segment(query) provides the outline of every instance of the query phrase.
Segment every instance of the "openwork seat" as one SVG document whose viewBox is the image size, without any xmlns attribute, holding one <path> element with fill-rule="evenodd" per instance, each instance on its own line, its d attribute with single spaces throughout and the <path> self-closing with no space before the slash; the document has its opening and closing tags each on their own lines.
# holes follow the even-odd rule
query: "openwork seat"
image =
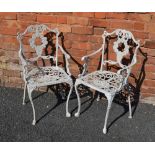
<svg viewBox="0 0 155 155">
<path fill-rule="evenodd" d="M 22 76 L 25 83 L 23 101 L 23 105 L 25 104 L 25 100 L 26 90 L 28 91 L 28 95 L 32 106 L 33 112 L 33 120 L 32 124 L 35 125 L 36 121 L 35 110 L 32 98 L 32 94 L 33 90 L 42 86 L 44 86 L 53 85 L 61 83 L 65 83 L 69 84 L 70 88 L 66 103 L 66 116 L 70 118 L 70 114 L 68 111 L 68 102 L 73 88 L 73 84 L 70 71 L 69 70 L 69 64 L 68 60 L 71 57 L 67 54 L 59 43 L 59 33 L 58 29 L 51 29 L 45 25 L 41 24 L 41 25 L 29 25 L 23 33 L 18 33 L 17 39 L 18 39 L 20 45 L 19 56 L 22 66 Z M 65 61 L 65 65 L 64 67 L 60 67 L 58 63 L 58 57 L 61 53 L 64 57 Z M 39 62 L 43 62 L 43 66 L 39 65 Z M 46 65 L 45 61 L 49 61 L 48 65 Z M 30 56 L 26 58 L 26 54 Z"/>
<path fill-rule="evenodd" d="M 90 73 L 85 76 L 78 79 L 78 81 L 87 86 L 91 88 L 93 88 L 99 91 L 102 91 L 111 93 L 115 93 L 119 91 L 120 91 L 122 85 L 123 77 L 122 75 L 117 74 L 113 72 L 105 71 L 97 71 Z"/>
<path fill-rule="evenodd" d="M 26 78 L 27 80 L 27 84 L 35 87 L 39 87 L 48 85 L 52 85 L 62 83 L 62 81 L 69 84 L 72 84 L 72 80 L 65 71 L 61 68 L 52 66 L 53 67 L 48 66 L 46 67 L 40 67 L 39 69 L 37 68 L 32 69 L 28 74 Z"/>
<path fill-rule="evenodd" d="M 96 51 L 88 55 L 84 56 L 81 60 L 86 62 L 83 66 L 83 71 L 76 80 L 75 85 L 75 90 L 77 95 L 78 101 L 78 110 L 75 114 L 76 117 L 79 117 L 80 113 L 81 103 L 79 93 L 77 87 L 82 84 L 89 87 L 105 95 L 108 101 L 108 104 L 105 119 L 103 131 L 104 134 L 108 133 L 107 132 L 107 121 L 109 116 L 109 112 L 112 104 L 112 102 L 116 94 L 117 93 L 118 93 L 126 87 L 128 83 L 128 78 L 131 72 L 131 70 L 134 65 L 137 61 L 137 52 L 140 45 L 139 41 L 136 41 L 132 33 L 128 31 L 121 29 L 117 29 L 111 33 L 106 32 L 105 30 L 102 36 L 103 40 L 103 43 L 101 47 Z M 88 72 L 88 67 L 89 57 L 96 55 L 96 54 L 101 53 L 101 57 L 100 68 L 99 70 L 91 73 Z M 129 111 L 129 118 L 132 118 L 132 112 L 131 105 L 130 92 L 128 97 Z M 111 44 L 112 47 L 109 53 L 109 48 Z M 108 70 L 108 68 L 113 68 L 113 70 Z M 112 55 L 113 57 L 110 56 Z"/>
</svg>

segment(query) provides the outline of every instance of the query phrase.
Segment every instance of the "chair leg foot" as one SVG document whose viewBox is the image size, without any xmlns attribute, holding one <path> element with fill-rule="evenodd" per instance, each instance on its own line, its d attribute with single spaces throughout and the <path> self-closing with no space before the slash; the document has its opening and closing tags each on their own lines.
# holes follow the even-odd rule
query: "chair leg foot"
<svg viewBox="0 0 155 155">
<path fill-rule="evenodd" d="M 128 116 L 129 119 L 132 119 L 132 116 Z"/>
<path fill-rule="evenodd" d="M 34 119 L 32 122 L 32 125 L 36 125 L 36 121 Z"/>
<path fill-rule="evenodd" d="M 22 105 L 26 105 L 25 101 L 24 103 L 23 101 Z"/>
<path fill-rule="evenodd" d="M 98 98 L 95 100 L 98 102 L 101 100 Z"/>
<path fill-rule="evenodd" d="M 103 133 L 106 134 L 107 134 L 107 129 L 105 128 L 103 128 Z"/>
<path fill-rule="evenodd" d="M 103 131 L 104 134 L 108 133 L 107 132 L 107 123 L 109 115 L 109 114 L 111 107 L 114 96 L 115 95 L 107 95 L 108 103 L 106 114 L 105 119 Z"/>
<path fill-rule="evenodd" d="M 71 115 L 68 111 L 68 113 L 66 113 L 66 117 L 71 117 Z"/>
<path fill-rule="evenodd" d="M 129 94 L 128 99 L 129 110 L 129 114 L 128 118 L 131 119 L 132 117 L 132 112 L 131 101 L 130 96 Z"/>
<path fill-rule="evenodd" d="M 96 100 L 97 100 L 98 103 L 100 100 L 100 96 L 99 94 Z"/>
<path fill-rule="evenodd" d="M 70 90 L 67 98 L 66 105 L 66 117 L 71 117 L 71 115 L 68 110 L 68 105 L 69 99 L 73 89 L 73 85 L 71 83 L 70 88 Z"/>
<path fill-rule="evenodd" d="M 79 117 L 80 114 L 78 112 L 74 114 L 75 117 Z"/>
</svg>

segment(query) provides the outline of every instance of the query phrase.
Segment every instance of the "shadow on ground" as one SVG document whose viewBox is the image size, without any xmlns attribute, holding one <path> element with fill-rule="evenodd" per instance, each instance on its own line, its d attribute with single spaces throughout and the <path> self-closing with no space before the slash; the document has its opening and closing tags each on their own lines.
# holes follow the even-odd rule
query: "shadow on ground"
<svg viewBox="0 0 155 155">
<path fill-rule="evenodd" d="M 80 117 L 78 118 L 73 117 L 69 118 L 65 118 L 65 102 L 61 102 L 57 107 L 57 101 L 56 96 L 50 93 L 45 93 L 40 96 L 42 97 L 35 97 L 36 96 L 40 95 L 40 92 L 34 92 L 34 99 L 35 98 L 34 102 L 36 110 L 36 114 L 38 122 L 35 127 L 31 125 L 32 119 L 32 110 L 31 106 L 29 102 L 24 107 L 22 104 L 22 100 L 23 90 L 19 89 L 7 88 L 0 87 L 0 92 L 0 141 L 52 141 L 50 142 L 59 141 L 104 141 L 102 142 L 111 141 L 155 141 L 155 130 L 154 126 L 155 116 L 155 107 L 151 105 L 145 104 L 139 104 L 132 120 L 128 118 L 128 113 L 121 117 L 116 121 L 113 124 L 109 129 L 108 135 L 103 135 L 102 131 L 107 104 L 107 102 L 102 100 L 99 102 L 95 101 L 93 102 L 87 97 L 82 98 L 82 102 L 85 102 L 82 107 L 82 111 L 84 111 Z M 125 111 L 123 107 L 117 104 L 113 103 L 108 123 L 109 124 Z M 69 103 L 69 108 L 71 112 L 77 106 L 77 99 L 72 99 Z M 91 108 L 86 109 L 91 103 Z"/>
</svg>

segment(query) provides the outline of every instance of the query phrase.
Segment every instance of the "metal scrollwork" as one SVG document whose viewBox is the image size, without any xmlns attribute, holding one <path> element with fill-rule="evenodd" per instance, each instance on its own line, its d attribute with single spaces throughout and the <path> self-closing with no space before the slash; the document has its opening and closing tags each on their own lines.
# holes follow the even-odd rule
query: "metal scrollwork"
<svg viewBox="0 0 155 155">
<path fill-rule="evenodd" d="M 43 48 L 45 48 L 48 43 L 47 38 L 42 35 L 43 34 L 38 33 L 34 33 L 32 36 L 32 38 L 28 41 L 30 42 L 30 46 L 34 49 L 35 49 L 36 52 L 39 57 L 43 54 L 42 53 Z M 42 44 L 41 45 L 37 45 L 35 44 L 36 38 L 40 38 Z"/>
<path fill-rule="evenodd" d="M 46 25 L 40 24 L 42 25 L 31 25 L 22 33 L 18 33 L 18 34 L 17 38 L 20 44 L 19 55 L 20 60 L 21 60 L 23 72 L 23 78 L 25 82 L 24 93 L 23 100 L 23 104 L 25 104 L 25 98 L 26 88 L 28 91 L 28 93 L 30 101 L 32 106 L 33 112 L 33 120 L 32 124 L 35 125 L 36 121 L 35 114 L 35 110 L 32 99 L 32 92 L 34 89 L 42 86 L 53 85 L 61 83 L 68 83 L 70 86 L 70 90 L 67 98 L 66 105 L 66 116 L 70 118 L 70 114 L 68 111 L 68 104 L 69 100 L 73 87 L 73 83 L 69 69 L 69 64 L 68 60 L 70 57 L 61 46 L 59 43 L 58 38 L 59 32 L 57 28 L 55 29 L 51 29 L 46 26 Z M 56 56 L 47 55 L 45 56 L 42 55 L 43 49 L 47 46 L 48 42 L 47 38 L 43 35 L 45 30 L 46 31 L 54 33 L 55 33 L 56 37 L 56 44 L 55 42 L 56 50 Z M 37 57 L 28 59 L 28 61 L 24 55 L 24 51 L 23 44 L 22 40 L 27 33 L 31 33 L 32 37 L 29 41 L 31 47 L 36 51 L 37 55 Z M 56 62 L 56 66 L 51 66 L 39 67 L 35 62 L 39 59 L 37 58 L 48 59 L 52 59 Z M 60 49 L 60 50 L 65 57 L 66 62 L 66 66 L 67 74 L 64 70 L 64 69 L 58 66 L 58 49 Z M 41 41 L 41 45 L 36 45 L 35 42 L 38 37 Z"/>
<path fill-rule="evenodd" d="M 102 93 L 107 97 L 108 103 L 107 111 L 106 113 L 104 126 L 103 131 L 104 134 L 108 133 L 107 132 L 107 121 L 109 116 L 109 112 L 114 98 L 116 93 L 120 92 L 124 87 L 127 83 L 127 80 L 130 74 L 132 66 L 137 62 L 137 51 L 140 45 L 138 40 L 137 42 L 131 32 L 121 29 L 117 29 L 111 33 L 106 32 L 105 30 L 102 36 L 103 40 L 103 43 L 101 47 L 96 51 L 88 55 L 84 56 L 81 60 L 85 60 L 85 64 L 83 66 L 83 71 L 76 80 L 75 85 L 75 90 L 77 95 L 78 101 L 78 111 L 74 114 L 77 118 L 80 114 L 81 103 L 79 94 L 77 88 L 80 84 L 82 84 L 86 86 L 96 90 Z M 93 73 L 88 73 L 88 58 L 95 55 L 95 54 L 99 53 L 100 51 L 102 54 L 102 58 L 101 67 L 99 71 L 91 72 Z M 116 55 L 116 61 L 110 60 L 104 60 L 105 51 L 106 43 L 107 40 L 110 40 L 110 38 L 116 38 L 116 42 L 115 40 L 113 44 L 113 49 Z M 130 46 L 128 42 L 132 40 L 136 46 L 134 52 L 131 62 L 129 65 L 125 65 L 122 63 L 123 57 L 129 54 L 130 52 L 131 44 Z M 108 63 L 112 65 L 116 65 L 118 64 L 120 68 L 115 74 L 115 72 L 103 70 L 103 65 L 105 65 Z M 130 93 L 128 97 L 129 109 L 129 118 L 132 118 L 131 104 Z"/>
</svg>

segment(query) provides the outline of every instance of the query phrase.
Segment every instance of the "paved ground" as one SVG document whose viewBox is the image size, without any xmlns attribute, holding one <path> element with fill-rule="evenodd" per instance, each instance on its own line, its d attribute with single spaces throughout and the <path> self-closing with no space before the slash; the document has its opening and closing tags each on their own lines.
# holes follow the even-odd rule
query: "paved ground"
<svg viewBox="0 0 155 155">
<path fill-rule="evenodd" d="M 115 121 L 114 120 L 120 115 L 124 112 L 123 107 L 119 105 L 114 103 L 112 107 L 109 119 L 108 125 L 110 125 L 109 131 L 107 135 L 103 135 L 102 131 L 107 103 L 103 103 L 103 100 L 98 103 L 95 100 L 91 106 L 89 101 L 85 103 L 82 107 L 84 111 L 79 118 L 72 117 L 67 119 L 65 116 L 65 104 L 63 103 L 53 108 L 56 105 L 57 101 L 56 97 L 50 93 L 46 93 L 39 97 L 34 100 L 35 105 L 36 109 L 38 122 L 36 126 L 31 126 L 32 116 L 32 111 L 30 103 L 24 106 L 22 104 L 22 98 L 23 90 L 19 89 L 7 88 L 0 87 L 0 141 L 69 141 L 133 141 L 155 141 L 155 106 L 144 104 L 139 104 L 137 109 L 132 120 L 128 118 L 128 113 L 127 113 Z M 70 102 L 70 112 L 77 106 L 77 100 L 73 98 Z M 38 96 L 41 92 L 35 92 L 33 96 Z M 83 98 L 83 102 L 87 100 L 89 98 Z"/>
</svg>

